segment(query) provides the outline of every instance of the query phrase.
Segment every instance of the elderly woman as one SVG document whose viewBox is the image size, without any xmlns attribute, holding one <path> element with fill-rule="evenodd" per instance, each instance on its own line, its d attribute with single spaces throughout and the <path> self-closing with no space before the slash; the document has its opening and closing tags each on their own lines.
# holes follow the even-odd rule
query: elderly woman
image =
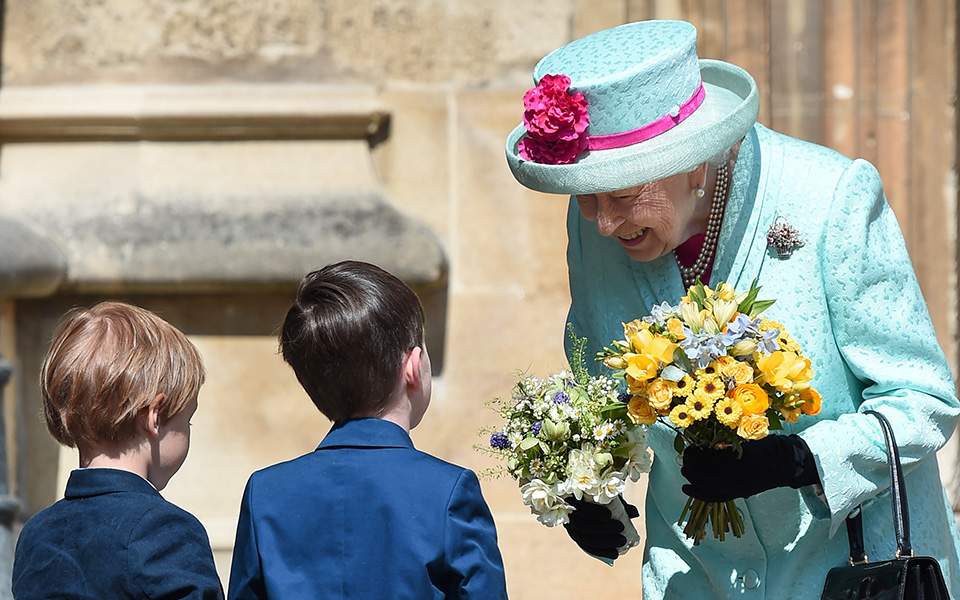
<svg viewBox="0 0 960 600">
<path fill-rule="evenodd" d="M 938 343 L 895 218 L 884 197 L 879 174 L 870 163 L 774 132 L 756 123 L 759 96 L 751 75 L 731 64 L 697 58 L 695 27 L 685 22 L 653 21 L 630 24 L 590 35 L 552 52 L 535 66 L 535 87 L 524 96 L 524 124 L 510 134 L 505 148 L 509 165 L 518 182 L 534 190 L 571 196 L 568 212 L 569 321 L 596 349 L 621 336 L 621 322 L 638 317 L 663 301 L 675 304 L 692 282 L 728 282 L 743 291 L 755 278 L 776 304 L 766 313 L 789 329 L 811 358 L 823 400 L 820 414 L 786 425 L 783 433 L 745 444 L 742 460 L 733 464 L 710 451 L 684 455 L 683 476 L 673 446 L 674 432 L 658 422 L 647 435 L 656 456 L 645 503 L 644 598 L 818 598 L 828 569 L 845 564 L 849 553 L 844 519 L 862 503 L 868 555 L 873 559 L 892 558 L 895 550 L 889 496 L 890 478 L 879 424 L 866 410 L 877 410 L 892 422 L 905 468 L 916 553 L 936 557 L 954 594 L 960 594 L 956 525 L 942 489 L 935 453 L 953 433 L 960 411 L 951 374 Z M 692 496 L 715 500 L 735 499 L 747 525 L 744 536 L 692 545 L 676 523 L 685 487 Z M 624 539 L 605 508 L 582 506 L 572 514 L 568 532 L 587 552 L 615 557 Z"/>
</svg>

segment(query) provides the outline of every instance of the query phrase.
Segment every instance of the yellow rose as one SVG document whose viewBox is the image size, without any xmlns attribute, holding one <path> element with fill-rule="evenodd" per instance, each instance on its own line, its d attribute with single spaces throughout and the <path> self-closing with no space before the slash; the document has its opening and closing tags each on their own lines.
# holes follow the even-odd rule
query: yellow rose
<svg viewBox="0 0 960 600">
<path fill-rule="evenodd" d="M 818 415 L 821 409 L 822 398 L 819 392 L 813 388 L 807 388 L 800 393 L 800 397 L 804 402 L 800 409 L 805 415 Z"/>
<path fill-rule="evenodd" d="M 764 318 L 762 318 L 759 327 L 761 331 L 767 331 L 774 328 L 780 330 L 782 333 L 784 330 L 784 326 L 779 322 Z"/>
<path fill-rule="evenodd" d="M 669 412 L 676 384 L 670 381 L 658 378 L 652 381 L 647 387 L 646 393 L 649 402 L 653 408 L 661 414 Z"/>
<path fill-rule="evenodd" d="M 695 397 L 703 400 L 712 402 L 723 396 L 725 392 L 725 387 L 722 380 L 716 376 L 705 375 L 698 380 L 694 395 Z"/>
<path fill-rule="evenodd" d="M 684 377 L 675 383 L 674 396 L 684 398 L 690 395 L 695 390 L 695 381 L 688 375 L 684 375 Z"/>
<path fill-rule="evenodd" d="M 759 385 L 749 383 L 736 386 L 729 395 L 739 401 L 745 415 L 763 415 L 769 407 L 769 398 L 767 394 Z"/>
<path fill-rule="evenodd" d="M 632 396 L 628 403 L 627 413 L 629 417 L 635 424 L 650 425 L 656 422 L 657 414 L 651 406 L 647 399 L 642 396 Z"/>
<path fill-rule="evenodd" d="M 723 376 L 734 379 L 736 384 L 740 385 L 752 382 L 754 375 L 753 369 L 748 363 L 734 360 L 729 364 L 722 367 L 721 372 Z"/>
<path fill-rule="evenodd" d="M 740 420 L 737 430 L 737 435 L 746 440 L 758 440 L 767 436 L 769 432 L 769 423 L 767 418 L 762 415 L 744 414 Z"/>
<path fill-rule="evenodd" d="M 685 428 L 693 423 L 693 419 L 689 412 L 689 408 L 684 403 L 673 408 L 669 415 L 670 420 L 672 421 L 674 425 L 680 428 Z"/>
<path fill-rule="evenodd" d="M 629 375 L 626 375 L 625 378 L 628 388 L 628 392 L 632 395 L 642 395 L 646 394 L 647 385 L 646 381 L 639 381 L 633 378 Z"/>
<path fill-rule="evenodd" d="M 655 358 L 647 354 L 628 354 L 624 356 L 627 363 L 626 374 L 638 382 L 646 382 L 658 375 L 659 369 L 659 363 Z"/>
<path fill-rule="evenodd" d="M 689 411 L 690 416 L 695 420 L 701 420 L 707 418 L 711 414 L 715 400 L 706 398 L 695 395 L 695 396 L 687 399 L 685 403 Z"/>
<path fill-rule="evenodd" d="M 742 408 L 738 400 L 728 397 L 718 402 L 714 408 L 718 420 L 723 424 L 731 428 L 737 428 L 743 413 Z"/>
<path fill-rule="evenodd" d="M 683 331 L 683 323 L 679 319 L 675 318 L 670 318 L 666 324 L 668 332 L 672 335 L 678 340 L 686 339 Z"/>
</svg>

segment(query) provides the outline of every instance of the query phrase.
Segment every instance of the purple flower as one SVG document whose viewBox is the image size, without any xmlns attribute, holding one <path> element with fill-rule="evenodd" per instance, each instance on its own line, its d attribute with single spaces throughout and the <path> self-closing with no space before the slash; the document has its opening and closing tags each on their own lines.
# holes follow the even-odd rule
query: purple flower
<svg viewBox="0 0 960 600">
<path fill-rule="evenodd" d="M 759 342 L 759 345 L 762 351 L 768 354 L 776 351 L 780 348 L 777 339 L 780 334 L 780 330 L 775 327 L 764 332 Z"/>
<path fill-rule="evenodd" d="M 618 396 L 618 400 L 623 403 L 627 403 L 629 402 L 631 398 L 631 394 L 627 392 L 621 392 Z"/>
<path fill-rule="evenodd" d="M 568 394 L 563 391 L 559 391 L 554 394 L 553 399 L 554 404 L 563 404 L 569 402 L 570 399 Z"/>
<path fill-rule="evenodd" d="M 494 432 L 490 437 L 489 443 L 491 447 L 498 449 L 510 449 L 512 446 L 507 435 L 502 432 Z"/>
<path fill-rule="evenodd" d="M 538 435 L 540 433 L 542 426 L 542 422 L 539 421 L 532 424 L 531 430 L 534 436 Z"/>
</svg>

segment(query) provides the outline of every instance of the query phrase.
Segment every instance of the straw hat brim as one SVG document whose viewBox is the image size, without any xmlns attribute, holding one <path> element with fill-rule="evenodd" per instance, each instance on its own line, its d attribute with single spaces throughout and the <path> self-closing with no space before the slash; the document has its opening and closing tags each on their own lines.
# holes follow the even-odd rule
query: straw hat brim
<svg viewBox="0 0 960 600">
<path fill-rule="evenodd" d="M 541 192 L 561 194 L 585 194 L 611 191 L 628 188 L 688 171 L 726 150 L 743 138 L 756 121 L 759 107 L 758 89 L 752 77 L 740 67 L 722 61 L 701 59 L 700 70 L 706 93 L 703 103 L 692 115 L 665 133 L 640 143 L 621 148 L 586 152 L 576 163 L 563 165 L 542 164 L 521 158 L 517 151 L 517 144 L 526 131 L 522 124 L 511 132 L 506 141 L 506 157 L 513 175 L 522 185 Z"/>
</svg>

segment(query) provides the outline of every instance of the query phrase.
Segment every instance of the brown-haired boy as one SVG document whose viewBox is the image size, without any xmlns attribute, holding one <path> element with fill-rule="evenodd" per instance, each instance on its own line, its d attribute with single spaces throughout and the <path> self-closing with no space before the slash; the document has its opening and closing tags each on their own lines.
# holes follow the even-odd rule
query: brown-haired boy
<svg viewBox="0 0 960 600">
<path fill-rule="evenodd" d="M 49 431 L 62 444 L 79 449 L 80 468 L 71 472 L 63 499 L 35 515 L 25 525 L 18 540 L 13 571 L 13 596 L 18 600 L 50 598 L 114 598 L 215 599 L 223 596 L 206 533 L 196 518 L 163 499 L 159 493 L 184 462 L 190 443 L 190 419 L 197 409 L 197 395 L 206 375 L 198 351 L 181 332 L 148 310 L 125 304 L 106 301 L 91 308 L 71 311 L 60 324 L 43 365 L 41 379 L 44 413 Z"/>
<path fill-rule="evenodd" d="M 447 598 L 498 600 L 507 596 L 494 524 L 474 473 L 416 450 L 407 432 L 420 422 L 429 404 L 431 392 L 430 360 L 423 343 L 423 311 L 415 294 L 397 278 L 373 265 L 345 261 L 309 274 L 302 280 L 294 303 L 287 314 L 280 337 L 281 352 L 316 407 L 335 424 L 315 452 L 252 474 L 244 494 L 233 558 L 229 594 L 230 599 L 361 598 L 365 600 Z M 465 440 L 473 435 L 470 428 L 464 430 Z"/>
</svg>

